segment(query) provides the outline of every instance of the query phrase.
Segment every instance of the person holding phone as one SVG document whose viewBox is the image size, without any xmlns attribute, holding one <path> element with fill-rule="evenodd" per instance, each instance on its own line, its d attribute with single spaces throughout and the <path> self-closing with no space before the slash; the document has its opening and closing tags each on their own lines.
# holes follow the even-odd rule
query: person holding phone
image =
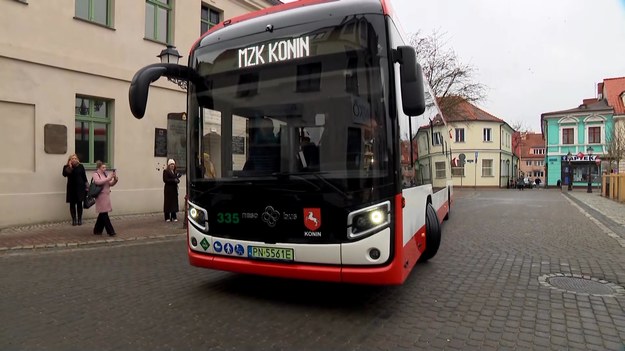
<svg viewBox="0 0 625 351">
<path fill-rule="evenodd" d="M 75 154 L 71 154 L 68 159 L 67 164 L 63 166 L 62 175 L 67 178 L 66 197 L 66 202 L 69 203 L 70 212 L 73 226 L 82 225 L 83 204 L 86 194 L 86 189 L 89 187 L 84 166 L 80 162 L 78 156 Z"/>
<path fill-rule="evenodd" d="M 93 174 L 93 180 L 95 184 L 102 187 L 102 189 L 96 199 L 95 206 L 98 215 L 93 232 L 96 235 L 101 235 L 105 228 L 108 236 L 114 236 L 116 233 L 110 221 L 108 213 L 112 211 L 112 206 L 110 196 L 111 190 L 110 188 L 118 183 L 118 178 L 116 174 L 116 170 L 114 169 L 107 173 L 107 165 L 103 162 L 98 160 L 96 163 L 97 170 Z"/>
<path fill-rule="evenodd" d="M 167 166 L 163 171 L 164 193 L 164 203 L 163 208 L 165 220 L 167 222 L 177 222 L 177 212 L 179 211 L 178 194 L 178 185 L 180 181 L 180 175 L 177 171 L 176 164 L 173 159 L 168 159 Z"/>
</svg>

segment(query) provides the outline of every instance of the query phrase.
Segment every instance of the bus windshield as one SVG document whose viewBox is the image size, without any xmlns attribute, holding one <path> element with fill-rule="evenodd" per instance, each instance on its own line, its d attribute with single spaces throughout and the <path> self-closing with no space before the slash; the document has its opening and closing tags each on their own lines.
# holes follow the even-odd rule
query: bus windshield
<svg viewBox="0 0 625 351">
<path fill-rule="evenodd" d="M 234 182 L 238 181 L 304 179 L 309 182 L 322 180 L 338 191 L 351 191 L 392 182 L 390 148 L 391 132 L 388 107 L 388 58 L 383 15 L 354 15 L 353 17 L 314 22 L 268 32 L 245 35 L 199 48 L 192 58 L 192 64 L 205 83 L 190 86 L 189 117 L 191 157 L 195 157 L 196 171 L 190 173 L 191 182 Z"/>
</svg>

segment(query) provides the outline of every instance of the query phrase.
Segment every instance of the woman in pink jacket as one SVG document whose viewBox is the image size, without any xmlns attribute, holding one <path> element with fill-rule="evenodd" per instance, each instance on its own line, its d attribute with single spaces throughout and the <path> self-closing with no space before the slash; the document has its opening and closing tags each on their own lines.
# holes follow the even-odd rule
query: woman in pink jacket
<svg viewBox="0 0 625 351">
<path fill-rule="evenodd" d="M 93 174 L 92 178 L 96 185 L 103 187 L 96 199 L 95 206 L 98 215 L 93 232 L 96 235 L 101 235 L 104 229 L 106 229 L 108 235 L 112 236 L 116 235 L 115 231 L 110 221 L 108 214 L 108 212 L 112 211 L 112 207 L 110 197 L 111 187 L 117 184 L 118 180 L 115 170 L 108 173 L 106 172 L 107 168 L 106 164 L 101 161 L 96 161 L 97 170 Z"/>
</svg>

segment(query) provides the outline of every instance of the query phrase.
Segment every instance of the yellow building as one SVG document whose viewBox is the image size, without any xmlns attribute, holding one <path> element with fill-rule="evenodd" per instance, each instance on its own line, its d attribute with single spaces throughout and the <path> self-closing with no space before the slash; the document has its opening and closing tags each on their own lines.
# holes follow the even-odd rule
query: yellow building
<svg viewBox="0 0 625 351">
<path fill-rule="evenodd" d="M 432 129 L 431 147 L 420 147 L 419 160 L 426 159 L 431 156 L 436 157 L 443 161 L 443 153 L 449 153 L 451 157 L 451 172 L 454 186 L 463 187 L 507 187 L 513 179 L 513 175 L 517 173 L 518 159 L 512 152 L 512 137 L 514 130 L 504 121 L 467 102 L 462 102 L 454 108 L 454 113 L 448 113 L 445 117 L 447 124 L 442 124 L 440 120 L 434 119 L 431 126 L 426 126 L 421 129 Z M 443 174 L 444 165 L 439 163 L 432 171 L 435 178 L 438 173 Z M 427 146 L 428 141 L 421 140 L 424 136 L 420 136 L 419 143 Z"/>
<path fill-rule="evenodd" d="M 149 107 L 144 122 L 132 117 L 128 105 L 128 90 L 130 81 L 137 70 L 160 59 L 156 57 L 168 44 L 179 48 L 185 62 L 188 50 L 204 31 L 219 21 L 281 3 L 276 0 L 156 0 L 134 1 L 104 0 L 61 0 L 55 1 L 5 0 L 0 3 L 0 115 L 1 162 L 0 170 L 0 227 L 70 219 L 65 200 L 65 179 L 60 173 L 70 154 L 78 153 L 90 177 L 98 158 L 117 170 L 120 181 L 112 192 L 113 214 L 157 212 L 162 210 L 163 185 L 161 171 L 172 151 L 163 149 L 161 136 L 168 127 L 168 113 L 182 113 L 186 107 L 186 92 L 177 85 L 164 79 L 155 82 L 151 90 Z M 180 188 L 181 206 L 185 188 Z M 88 210 L 85 216 L 93 215 L 93 210 Z"/>
</svg>

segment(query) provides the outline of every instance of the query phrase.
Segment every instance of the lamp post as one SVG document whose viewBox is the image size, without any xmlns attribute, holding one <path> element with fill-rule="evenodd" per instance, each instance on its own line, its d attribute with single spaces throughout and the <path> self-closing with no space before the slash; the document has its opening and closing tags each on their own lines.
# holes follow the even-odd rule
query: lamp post
<svg viewBox="0 0 625 351">
<path fill-rule="evenodd" d="M 510 188 L 511 181 L 510 177 L 511 173 L 510 168 L 510 159 L 507 159 L 506 162 L 508 174 L 507 184 L 507 188 Z"/>
<path fill-rule="evenodd" d="M 587 193 L 592 193 L 592 175 L 591 173 L 592 161 L 590 160 L 594 150 L 593 149 L 592 147 L 588 147 L 587 152 L 588 156 L 589 156 L 588 175 L 588 180 Z"/>
<path fill-rule="evenodd" d="M 572 155 L 570 151 L 567 153 L 568 169 L 568 186 L 567 190 L 570 191 L 572 190 L 572 172 L 571 163 Z"/>
<path fill-rule="evenodd" d="M 172 64 L 178 64 L 181 57 L 182 57 L 177 50 L 175 46 L 168 44 L 165 49 L 163 49 L 157 57 L 160 59 L 161 63 Z M 166 78 L 172 82 L 178 85 L 181 89 L 186 90 L 187 88 L 187 82 L 188 81 L 174 78 Z"/>
</svg>

